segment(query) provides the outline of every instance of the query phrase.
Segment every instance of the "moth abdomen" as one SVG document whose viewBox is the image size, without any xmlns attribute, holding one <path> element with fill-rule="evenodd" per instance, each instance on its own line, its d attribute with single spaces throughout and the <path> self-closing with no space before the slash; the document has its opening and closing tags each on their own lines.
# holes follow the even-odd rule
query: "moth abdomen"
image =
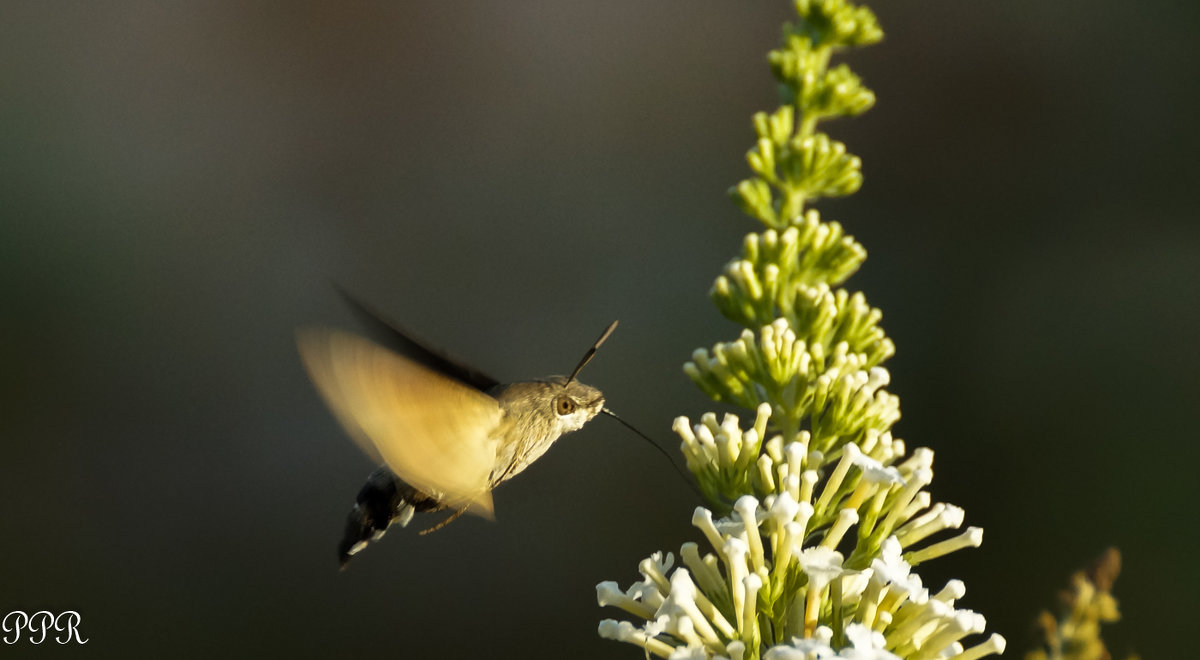
<svg viewBox="0 0 1200 660">
<path fill-rule="evenodd" d="M 391 524 L 406 526 L 416 512 L 437 511 L 445 507 L 439 500 L 419 491 L 400 479 L 387 466 L 381 466 L 372 473 L 358 493 L 355 504 L 347 516 L 345 531 L 338 547 L 338 558 L 343 569 L 351 558 L 370 543 L 382 537 Z"/>
</svg>

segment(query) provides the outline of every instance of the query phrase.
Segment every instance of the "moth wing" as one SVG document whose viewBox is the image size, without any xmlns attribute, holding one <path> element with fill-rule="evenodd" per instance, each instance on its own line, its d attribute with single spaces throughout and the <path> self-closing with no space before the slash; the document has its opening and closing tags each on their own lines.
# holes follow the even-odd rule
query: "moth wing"
<svg viewBox="0 0 1200 660">
<path fill-rule="evenodd" d="M 468 507 L 471 512 L 491 518 L 493 509 L 489 483 L 498 443 L 491 437 L 501 418 L 499 403 L 490 396 L 355 335 L 327 329 L 303 329 L 297 332 L 297 346 L 311 379 L 344 428 L 369 456 L 386 464 L 396 475 L 415 488 L 432 495 L 440 495 L 447 506 Z"/>
<path fill-rule="evenodd" d="M 361 322 L 368 336 L 386 348 L 435 371 L 466 384 L 485 393 L 501 383 L 490 376 L 419 339 L 410 332 L 382 315 L 379 311 L 335 284 L 336 288 Z"/>
</svg>

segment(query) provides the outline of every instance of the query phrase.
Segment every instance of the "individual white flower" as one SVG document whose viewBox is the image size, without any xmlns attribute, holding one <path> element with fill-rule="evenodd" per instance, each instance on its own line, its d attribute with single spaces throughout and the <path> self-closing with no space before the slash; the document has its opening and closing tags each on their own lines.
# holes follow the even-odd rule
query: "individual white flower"
<svg viewBox="0 0 1200 660">
<path fill-rule="evenodd" d="M 616 582 L 612 581 L 606 581 L 597 584 L 597 601 L 600 607 L 611 606 L 618 607 L 632 614 L 643 617 L 649 617 L 654 610 L 635 597 L 620 590 Z M 638 586 L 637 584 L 631 591 Z"/>
<path fill-rule="evenodd" d="M 895 535 L 906 545 L 911 545 L 920 541 L 933 534 L 948 529 L 958 529 L 965 520 L 965 512 L 962 508 L 952 505 L 938 503 L 929 507 L 927 511 L 913 517 L 896 531 Z"/>
<path fill-rule="evenodd" d="M 786 464 L 790 474 L 797 474 L 803 471 L 808 457 L 807 440 L 808 432 L 806 431 L 801 434 L 802 441 L 789 443 L 784 449 L 786 457 Z"/>
<path fill-rule="evenodd" d="M 793 638 L 790 644 L 777 645 L 768 649 L 764 655 L 762 660 L 816 660 L 836 657 L 835 652 L 830 645 L 832 638 L 832 632 L 827 626 L 820 626 L 814 631 L 813 635 L 807 638 Z"/>
<path fill-rule="evenodd" d="M 691 523 L 700 530 L 705 536 L 713 548 L 719 550 L 724 546 L 724 538 L 713 521 L 712 512 L 703 507 L 697 507 L 694 511 Z"/>
<path fill-rule="evenodd" d="M 805 549 L 799 553 L 798 560 L 803 571 L 809 578 L 810 589 L 820 590 L 832 580 L 842 574 L 843 570 L 842 566 L 843 558 L 840 552 L 821 546 Z"/>
<path fill-rule="evenodd" d="M 688 641 L 702 643 L 719 647 L 722 643 L 711 622 L 697 605 L 698 590 L 687 569 L 679 568 L 671 576 L 670 591 L 659 610 L 655 613 L 656 617 L 668 617 L 665 630 L 673 634 L 681 632 Z"/>
<path fill-rule="evenodd" d="M 906 594 L 919 591 L 922 587 L 919 575 L 911 572 L 911 567 L 902 557 L 902 548 L 899 541 L 895 536 L 891 536 L 882 543 L 880 555 L 872 561 L 871 567 L 875 579 L 893 589 Z"/>
<path fill-rule="evenodd" d="M 836 656 L 848 660 L 901 660 L 898 656 L 886 650 L 884 635 L 860 623 L 852 623 L 846 626 L 845 633 L 846 638 L 852 646 L 843 650 Z"/>
<path fill-rule="evenodd" d="M 768 512 L 768 516 L 776 529 L 780 529 L 787 523 L 796 520 L 796 516 L 799 511 L 800 505 L 796 501 L 789 493 L 783 492 L 772 499 Z"/>
<path fill-rule="evenodd" d="M 651 580 L 664 589 L 667 584 L 666 575 L 670 570 L 674 564 L 674 554 L 667 552 L 664 560 L 664 554 L 660 551 L 654 553 L 648 558 L 639 564 L 639 570 L 647 580 Z"/>
<path fill-rule="evenodd" d="M 731 587 L 734 612 L 739 613 L 744 610 L 746 595 L 744 580 L 749 575 L 749 569 L 746 558 L 750 551 L 748 544 L 738 538 L 734 537 L 728 539 L 721 549 L 726 561 L 729 582 Z"/>
<path fill-rule="evenodd" d="M 956 536 L 909 553 L 909 564 L 915 565 L 964 548 L 981 546 L 983 536 L 983 529 L 978 527 L 969 527 L 966 531 Z"/>
<path fill-rule="evenodd" d="M 757 599 L 759 590 L 763 587 L 763 580 L 758 574 L 751 574 L 742 580 L 745 591 L 744 609 L 742 615 L 741 630 L 753 632 L 757 630 Z"/>
<path fill-rule="evenodd" d="M 880 485 L 885 487 L 895 484 L 904 484 L 905 481 L 897 467 L 885 466 L 881 462 L 865 454 L 855 444 L 848 444 L 845 449 L 851 456 L 851 462 L 863 472 L 862 478 L 864 482 Z"/>
<path fill-rule="evenodd" d="M 603 638 L 634 644 L 645 648 L 648 653 L 651 652 L 664 657 L 674 650 L 672 646 L 649 636 L 643 631 L 637 628 L 627 621 L 618 622 L 611 619 L 606 619 L 601 621 L 598 627 L 598 633 Z"/>
<path fill-rule="evenodd" d="M 764 568 L 765 558 L 763 545 L 759 529 L 759 502 L 754 496 L 744 495 L 735 502 L 734 508 L 743 526 L 741 538 L 746 540 L 749 550 L 751 573 Z"/>
<path fill-rule="evenodd" d="M 966 591 L 965 585 L 961 580 L 953 579 L 947 582 L 942 591 L 932 597 L 935 599 L 953 606 L 956 600 L 960 599 L 965 595 Z"/>
<path fill-rule="evenodd" d="M 833 580 L 840 577 L 843 572 L 842 564 L 843 558 L 841 554 L 823 545 L 801 551 L 797 558 L 801 568 L 808 578 L 808 586 L 806 590 L 803 611 L 795 613 L 800 615 L 807 638 L 813 635 L 816 629 L 825 587 Z"/>
<path fill-rule="evenodd" d="M 861 571 L 846 574 L 843 579 L 842 590 L 844 603 L 851 603 L 859 600 L 871 582 L 874 576 L 874 572 L 870 567 Z"/>
</svg>

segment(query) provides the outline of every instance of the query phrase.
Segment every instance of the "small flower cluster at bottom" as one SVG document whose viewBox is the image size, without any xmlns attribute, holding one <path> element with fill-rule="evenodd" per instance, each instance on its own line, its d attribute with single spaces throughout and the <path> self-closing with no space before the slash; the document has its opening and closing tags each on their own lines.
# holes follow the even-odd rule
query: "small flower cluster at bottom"
<svg viewBox="0 0 1200 660">
<path fill-rule="evenodd" d="M 600 622 L 599 635 L 643 647 L 646 653 L 669 659 L 712 658 L 782 660 L 815 660 L 825 658 L 872 660 L 957 658 L 971 660 L 1004 651 L 1005 641 L 998 634 L 971 648 L 964 648 L 961 639 L 984 631 L 984 616 L 954 607 L 966 590 L 957 579 L 932 596 L 903 556 L 901 542 L 894 536 L 888 538 L 869 566 L 858 571 L 843 566 L 843 556 L 826 543 L 804 547 L 806 519 L 812 507 L 797 503 L 785 493 L 767 498 L 762 505 L 751 495 L 737 501 L 731 517 L 714 521 L 710 511 L 698 507 L 692 519 L 718 553 L 701 556 L 696 543 L 684 543 L 680 553 L 685 566 L 674 567 L 674 554 L 656 553 L 638 565 L 643 579 L 623 592 L 614 581 L 597 584 L 598 604 L 618 607 L 646 621 L 642 626 L 610 619 Z"/>
</svg>

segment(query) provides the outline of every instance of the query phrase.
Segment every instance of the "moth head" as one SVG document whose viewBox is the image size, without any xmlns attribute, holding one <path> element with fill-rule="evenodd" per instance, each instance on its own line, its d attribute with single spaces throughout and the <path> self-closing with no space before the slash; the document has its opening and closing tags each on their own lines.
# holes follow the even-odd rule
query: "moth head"
<svg viewBox="0 0 1200 660">
<path fill-rule="evenodd" d="M 493 391 L 507 417 L 512 420 L 525 436 L 545 437 L 554 439 L 562 434 L 577 430 L 602 411 L 605 396 L 597 389 L 577 381 L 569 381 L 565 376 L 551 376 L 541 379 L 504 385 Z"/>
<path fill-rule="evenodd" d="M 598 349 L 614 331 L 618 322 L 613 320 L 584 355 L 568 377 L 557 376 L 546 379 L 547 383 L 558 388 L 553 393 L 553 411 L 564 432 L 577 430 L 603 410 L 604 398 L 600 391 L 577 381 L 576 377 L 595 355 Z"/>
<path fill-rule="evenodd" d="M 553 414 L 565 432 L 577 430 L 599 413 L 604 405 L 604 396 L 597 388 L 560 376 L 556 376 L 546 379 L 546 383 L 552 386 L 547 391 L 550 396 L 549 405 Z"/>
<path fill-rule="evenodd" d="M 597 389 L 579 382 L 576 377 L 616 327 L 617 322 L 613 321 L 588 350 L 569 376 L 552 376 L 538 380 L 499 386 L 493 393 L 501 403 L 507 417 L 521 420 L 521 428 L 525 434 L 546 437 L 552 441 L 562 434 L 577 430 L 602 411 L 604 404 L 603 394 Z"/>
</svg>

